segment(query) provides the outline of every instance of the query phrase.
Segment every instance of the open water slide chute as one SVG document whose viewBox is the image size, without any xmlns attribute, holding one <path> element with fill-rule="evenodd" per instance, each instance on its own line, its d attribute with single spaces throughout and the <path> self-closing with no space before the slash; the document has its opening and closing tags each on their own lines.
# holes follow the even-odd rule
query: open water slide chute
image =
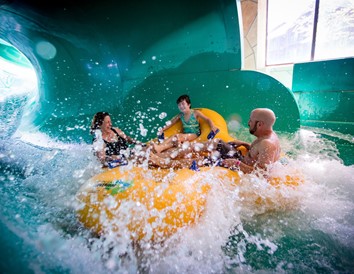
<svg viewBox="0 0 354 274">
<path fill-rule="evenodd" d="M 254 71 L 242 71 L 242 23 L 239 1 L 223 0 L 191 1 L 117 1 L 111 0 L 99 1 L 51 1 L 51 7 L 46 7 L 38 1 L 25 1 L 16 0 L 0 2 L 0 39 L 2 39 L 0 57 L 7 62 L 20 66 L 33 65 L 37 75 L 39 93 L 26 119 L 32 129 L 37 129 L 53 137 L 66 142 L 79 141 L 90 141 L 88 126 L 96 111 L 109 111 L 115 121 L 119 120 L 119 126 L 143 140 L 148 140 L 156 136 L 157 126 L 164 124 L 163 118 L 170 118 L 177 113 L 176 100 L 180 94 L 189 94 L 194 108 L 203 107 L 215 110 L 227 120 L 232 116 L 237 116 L 241 124 L 246 127 L 250 111 L 257 107 L 268 107 L 274 110 L 278 119 L 274 129 L 279 131 L 294 132 L 299 129 L 300 123 L 298 107 L 293 95 L 285 86 L 270 76 Z M 9 138 L 16 128 L 25 104 L 18 98 L 14 100 L 10 89 L 2 88 L 2 110 L 8 121 L 17 121 L 3 126 L 8 134 L 2 133 L 2 138 Z M 22 94 L 23 102 L 28 102 L 26 95 Z"/>
</svg>

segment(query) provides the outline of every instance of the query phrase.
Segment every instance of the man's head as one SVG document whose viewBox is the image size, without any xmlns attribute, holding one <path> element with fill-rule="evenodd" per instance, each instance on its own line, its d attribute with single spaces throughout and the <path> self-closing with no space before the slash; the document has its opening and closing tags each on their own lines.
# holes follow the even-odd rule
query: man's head
<svg viewBox="0 0 354 274">
<path fill-rule="evenodd" d="M 257 108 L 252 111 L 248 122 L 249 128 L 249 132 L 255 136 L 259 136 L 271 131 L 276 119 L 275 115 L 273 111 L 267 108 Z"/>
</svg>

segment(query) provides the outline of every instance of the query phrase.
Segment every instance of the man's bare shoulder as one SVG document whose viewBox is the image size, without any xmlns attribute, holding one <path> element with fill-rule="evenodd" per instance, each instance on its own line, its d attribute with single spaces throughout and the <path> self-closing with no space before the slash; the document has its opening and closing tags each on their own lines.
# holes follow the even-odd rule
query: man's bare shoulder
<svg viewBox="0 0 354 274">
<path fill-rule="evenodd" d="M 262 147 L 279 147 L 279 138 L 278 140 L 277 136 L 271 136 L 273 137 L 265 138 L 259 141 L 258 145 Z"/>
<path fill-rule="evenodd" d="M 267 138 L 262 140 L 259 144 L 258 148 L 259 157 L 263 159 L 263 162 L 268 164 L 274 162 L 279 159 L 281 149 L 279 141 L 276 135 L 275 134 L 275 138 Z"/>
</svg>

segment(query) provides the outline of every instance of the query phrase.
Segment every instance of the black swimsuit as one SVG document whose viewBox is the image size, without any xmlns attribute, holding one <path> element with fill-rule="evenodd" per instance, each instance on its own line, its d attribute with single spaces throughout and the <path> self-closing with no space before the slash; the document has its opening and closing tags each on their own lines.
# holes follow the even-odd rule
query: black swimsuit
<svg viewBox="0 0 354 274">
<path fill-rule="evenodd" d="M 119 135 L 115 129 L 111 128 L 111 129 L 116 135 L 118 139 L 117 141 L 113 142 L 109 142 L 105 140 L 103 140 L 106 146 L 105 152 L 107 156 L 118 155 L 122 154 L 119 152 L 122 150 L 126 150 L 128 147 L 128 141 Z"/>
</svg>

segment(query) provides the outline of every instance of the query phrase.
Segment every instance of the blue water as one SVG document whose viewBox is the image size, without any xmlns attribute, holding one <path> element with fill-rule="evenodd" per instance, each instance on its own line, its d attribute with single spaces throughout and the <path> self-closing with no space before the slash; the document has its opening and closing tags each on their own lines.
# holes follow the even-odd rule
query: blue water
<svg viewBox="0 0 354 274">
<path fill-rule="evenodd" d="M 75 195 L 82 184 L 99 171 L 98 163 L 92 155 L 90 146 L 86 144 L 64 144 L 39 133 L 19 132 L 9 140 L 2 140 L 0 144 L 0 201 L 2 206 L 0 218 L 1 273 L 232 273 L 354 273 L 354 166 L 345 165 L 341 159 L 335 143 L 319 136 L 309 129 L 302 129 L 296 135 L 281 135 L 282 149 L 290 155 L 287 168 L 275 167 L 275 172 L 286 173 L 294 169 L 304 175 L 305 182 L 297 188 L 289 187 L 274 188 L 264 180 L 252 175 L 243 176 L 240 184 L 236 189 L 231 189 L 215 181 L 209 196 L 206 211 L 199 223 L 176 234 L 162 245 L 146 244 L 138 247 L 125 238 L 111 234 L 98 238 L 93 235 L 78 222 L 75 213 Z M 239 135 L 242 140 L 250 137 L 246 130 Z M 261 202 L 256 200 L 262 196 Z"/>
</svg>

